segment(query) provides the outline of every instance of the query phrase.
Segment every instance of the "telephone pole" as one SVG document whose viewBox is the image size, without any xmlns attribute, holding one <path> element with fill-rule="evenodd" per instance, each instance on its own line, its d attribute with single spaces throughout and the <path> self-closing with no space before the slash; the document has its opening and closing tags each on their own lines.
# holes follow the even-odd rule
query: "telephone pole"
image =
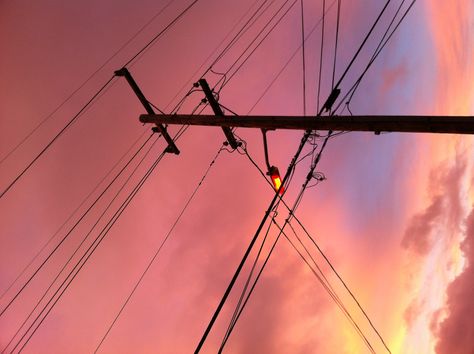
<svg viewBox="0 0 474 354">
<path fill-rule="evenodd" d="M 235 127 L 269 129 L 317 130 L 330 131 L 350 131 L 373 132 L 377 134 L 383 132 L 426 133 L 469 134 L 474 134 L 474 116 L 402 116 L 398 115 L 384 116 L 377 115 L 355 116 L 252 116 L 178 115 L 166 115 L 142 114 L 139 119 L 142 123 L 191 125 L 210 126 L 219 126 L 225 128 Z"/>
</svg>

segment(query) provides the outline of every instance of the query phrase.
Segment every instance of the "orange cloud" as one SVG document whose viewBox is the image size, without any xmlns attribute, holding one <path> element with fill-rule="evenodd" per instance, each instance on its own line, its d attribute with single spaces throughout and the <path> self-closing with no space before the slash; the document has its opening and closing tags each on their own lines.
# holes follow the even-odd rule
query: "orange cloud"
<svg viewBox="0 0 474 354">
<path fill-rule="evenodd" d="M 473 3 L 469 0 L 449 1 L 441 1 L 427 0 L 425 4 L 431 31 L 436 52 L 438 88 L 438 97 L 435 104 L 437 111 L 447 114 L 465 114 L 471 111 L 474 94 L 474 83 L 472 79 L 474 71 L 473 54 L 474 49 L 472 32 L 473 24 L 472 16 L 474 9 Z"/>
<path fill-rule="evenodd" d="M 472 300 L 474 297 L 474 208 L 466 221 L 467 227 L 466 237 L 460 247 L 468 261 L 468 265 L 460 276 L 453 281 L 449 286 L 447 292 L 448 298 L 447 303 L 448 317 L 439 326 L 436 330 L 439 340 L 436 346 L 436 352 L 441 354 L 448 353 L 452 354 L 473 352 L 474 344 L 474 325 L 472 321 L 474 314 L 474 304 Z"/>
<path fill-rule="evenodd" d="M 448 217 L 447 224 L 452 231 L 456 230 L 462 218 L 462 212 L 461 197 L 459 187 L 465 174 L 466 166 L 466 159 L 460 156 L 456 156 L 457 163 L 452 168 L 446 167 L 448 163 L 444 163 L 433 171 L 429 190 L 433 192 L 431 204 L 422 212 L 414 216 L 409 224 L 402 241 L 402 246 L 406 248 L 414 251 L 420 255 L 425 255 L 430 252 L 434 242 L 434 231 L 442 216 Z"/>
<path fill-rule="evenodd" d="M 406 62 L 403 62 L 392 68 L 385 70 L 382 74 L 382 79 L 381 90 L 383 95 L 384 95 L 393 88 L 399 83 L 406 79 L 409 74 L 409 71 Z"/>
<path fill-rule="evenodd" d="M 429 137 L 426 141 L 428 148 L 425 164 L 432 169 L 428 193 L 423 210 L 414 216 L 406 231 L 402 245 L 412 251 L 416 258 L 417 268 L 411 276 L 415 278 L 412 282 L 413 301 L 406 311 L 408 329 L 409 333 L 405 342 L 406 348 L 416 348 L 443 353 L 462 353 L 471 352 L 474 345 L 472 330 L 464 321 L 460 314 L 470 318 L 472 296 L 467 289 L 472 289 L 472 283 L 467 281 L 472 278 L 472 267 L 462 268 L 466 260 L 473 259 L 469 246 L 472 242 L 472 214 L 466 219 L 471 210 L 473 161 L 472 154 L 473 143 L 471 138 L 451 137 Z M 472 113 L 474 98 L 474 85 L 472 79 L 474 71 L 474 62 L 472 20 L 473 6 L 472 1 L 463 0 L 454 2 L 426 0 L 425 5 L 429 30 L 432 35 L 436 73 L 434 77 L 435 95 L 431 108 L 427 108 L 427 113 L 468 115 Z M 468 220 L 467 233 L 464 225 L 464 220 Z M 462 339 L 457 336 L 460 330 L 463 334 Z M 430 323 L 431 335 L 427 328 L 427 323 Z"/>
</svg>

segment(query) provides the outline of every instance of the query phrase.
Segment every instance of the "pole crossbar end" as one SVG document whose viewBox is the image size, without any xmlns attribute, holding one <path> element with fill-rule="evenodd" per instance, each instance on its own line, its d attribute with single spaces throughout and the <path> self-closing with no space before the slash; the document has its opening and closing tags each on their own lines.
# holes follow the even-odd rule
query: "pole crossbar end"
<svg viewBox="0 0 474 354">
<path fill-rule="evenodd" d="M 122 77 L 127 75 L 127 73 L 129 73 L 127 68 L 124 67 L 115 71 L 114 72 L 115 76 Z"/>
<path fill-rule="evenodd" d="M 168 153 L 170 153 L 178 155 L 180 154 L 180 152 L 177 148 L 176 146 L 169 145 L 165 148 L 165 152 Z"/>
</svg>

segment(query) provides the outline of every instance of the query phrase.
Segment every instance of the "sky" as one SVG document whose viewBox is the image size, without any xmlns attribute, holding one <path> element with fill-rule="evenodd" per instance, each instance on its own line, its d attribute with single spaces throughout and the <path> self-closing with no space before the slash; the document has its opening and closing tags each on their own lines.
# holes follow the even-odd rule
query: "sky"
<svg viewBox="0 0 474 354">
<path fill-rule="evenodd" d="M 328 179 L 307 190 L 296 213 L 362 305 L 393 353 L 472 353 L 474 349 L 474 279 L 474 139 L 468 136 L 384 133 L 380 135 L 353 132 L 330 139 L 317 168 Z M 0 2 L 0 188 L 4 189 L 110 77 L 192 1 L 18 1 L 4 0 Z M 203 183 L 97 352 L 106 353 L 183 353 L 195 348 L 275 193 L 243 154 L 221 150 Z M 123 78 L 116 79 L 0 200 L 0 310 L 4 307 L 151 133 L 137 119 L 145 111 Z M 94 351 L 219 150 L 225 137 L 219 128 L 190 127 L 177 142 L 180 156 L 166 154 L 25 347 L 24 353 L 81 353 Z M 418 0 L 398 31 L 366 74 L 349 107 L 353 114 L 473 115 L 474 111 L 474 1 Z M 288 241 L 280 239 L 223 352 L 230 353 L 367 353 L 367 346 Z M 222 1 L 200 0 L 177 24 L 127 67 L 151 103 L 169 113 L 221 51 L 262 0 Z M 298 0 L 271 34 L 220 91 L 219 102 L 238 114 L 303 115 L 301 4 Z M 14 303 L 0 317 L 0 349 L 11 352 L 19 337 L 8 343 L 56 275 L 98 219 L 98 223 L 65 270 L 70 270 L 166 145 L 158 139 L 147 155 L 140 154 L 71 233 Z M 340 77 L 383 5 L 383 1 L 342 0 L 335 78 Z M 322 1 L 303 1 L 305 35 L 318 26 L 305 43 L 306 113 L 312 115 L 318 110 L 317 93 L 320 58 Z M 296 222 L 292 224 L 376 352 L 387 352 L 363 315 Z M 283 0 L 268 1 L 268 10 L 204 76 L 213 87 L 247 46 L 268 17 L 283 4 Z M 267 132 L 270 162 L 284 172 L 298 146 L 302 133 L 279 130 Z M 323 102 L 331 90 L 337 2 L 328 1 L 327 6 L 320 97 Z M 217 352 L 250 268 L 247 263 L 201 352 Z M 392 1 L 379 25 L 340 85 L 344 95 L 363 70 L 400 1 Z M 246 142 L 248 151 L 263 170 L 265 165 L 261 133 L 250 128 L 235 131 Z M 292 205 L 308 172 L 310 159 L 299 162 L 284 199 Z M 189 113 L 204 95 L 197 90 L 183 104 L 179 113 Z M 18 148 L 9 154 L 44 118 L 50 117 Z M 288 215 L 281 205 L 276 220 L 282 225 Z M 264 91 L 296 51 L 295 55 L 263 97 Z M 268 243 L 274 241 L 278 230 L 270 228 Z M 179 129 L 168 128 L 173 136 Z"/>
</svg>

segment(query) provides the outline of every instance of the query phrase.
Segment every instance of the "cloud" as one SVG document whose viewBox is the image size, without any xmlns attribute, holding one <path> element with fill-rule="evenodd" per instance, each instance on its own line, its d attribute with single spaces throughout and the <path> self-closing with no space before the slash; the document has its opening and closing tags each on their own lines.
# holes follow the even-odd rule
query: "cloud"
<svg viewBox="0 0 474 354">
<path fill-rule="evenodd" d="M 472 20 L 473 4 L 471 0 L 461 0 L 454 2 L 430 0 L 425 2 L 427 9 L 428 18 L 435 48 L 438 69 L 437 74 L 439 82 L 438 87 L 438 98 L 435 102 L 438 111 L 451 114 L 455 113 L 464 114 L 472 108 L 472 98 L 474 94 L 474 87 L 471 80 L 474 69 L 472 58 L 474 51 L 472 44 L 472 30 L 473 24 Z"/>
<path fill-rule="evenodd" d="M 461 353 L 470 353 L 474 352 L 474 323 L 471 318 L 474 318 L 474 217 L 474 210 L 473 208 L 466 222 L 467 228 L 466 237 L 460 246 L 468 263 L 465 269 L 449 286 L 447 290 L 447 302 L 446 309 L 448 313 L 448 317 L 437 326 L 437 333 L 438 341 L 436 347 L 436 352 L 440 354 L 448 353 L 452 354 Z"/>
<path fill-rule="evenodd" d="M 426 255 L 430 250 L 433 243 L 432 232 L 437 222 L 442 215 L 444 210 L 443 201 L 444 198 L 440 195 L 436 195 L 433 199 L 431 204 L 422 212 L 412 217 L 412 218 L 402 240 L 402 246 L 407 249 L 411 249 L 420 255 Z"/>
<path fill-rule="evenodd" d="M 403 248 L 410 250 L 421 256 L 428 254 L 434 245 L 435 228 L 441 223 L 445 223 L 453 233 L 458 230 L 462 218 L 463 210 L 461 202 L 461 194 L 460 189 L 461 181 L 465 173 L 467 164 L 466 157 L 459 153 L 455 159 L 456 163 L 453 167 L 446 166 L 446 162 L 442 164 L 431 173 L 431 200 L 425 210 L 413 216 L 407 227 L 403 238 L 401 244 Z"/>
<path fill-rule="evenodd" d="M 404 319 L 408 326 L 408 327 L 412 327 L 414 325 L 416 318 L 417 318 L 421 315 L 423 307 L 424 307 L 425 303 L 424 299 L 420 299 L 422 300 L 414 300 L 406 309 L 404 313 Z"/>
<path fill-rule="evenodd" d="M 382 72 L 382 79 L 381 90 L 383 95 L 386 95 L 391 89 L 395 88 L 396 84 L 405 81 L 409 73 L 408 66 L 406 62 L 402 62 L 397 65 Z"/>
</svg>

